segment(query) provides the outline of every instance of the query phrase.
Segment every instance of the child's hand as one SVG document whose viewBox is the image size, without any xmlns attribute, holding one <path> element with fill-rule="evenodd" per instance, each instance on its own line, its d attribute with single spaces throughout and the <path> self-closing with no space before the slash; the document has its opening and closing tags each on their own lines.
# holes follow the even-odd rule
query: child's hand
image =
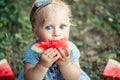
<svg viewBox="0 0 120 80">
<path fill-rule="evenodd" d="M 63 51 L 60 47 L 59 50 L 59 54 L 60 54 L 62 58 L 60 58 L 57 62 L 59 66 L 64 66 L 68 64 L 70 64 L 70 51 L 67 47 L 66 51 Z"/>
<path fill-rule="evenodd" d="M 51 48 L 49 49 L 48 49 L 41 54 L 39 64 L 46 68 L 48 68 L 56 61 L 60 58 L 61 58 L 61 56 L 58 51 L 58 50 Z"/>
</svg>

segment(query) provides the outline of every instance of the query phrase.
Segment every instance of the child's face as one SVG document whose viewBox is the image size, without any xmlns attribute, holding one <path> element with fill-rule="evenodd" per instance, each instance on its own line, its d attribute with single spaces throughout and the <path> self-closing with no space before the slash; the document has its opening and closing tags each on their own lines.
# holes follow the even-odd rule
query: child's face
<svg viewBox="0 0 120 80">
<path fill-rule="evenodd" d="M 54 14 L 54 12 L 51 12 L 46 19 L 44 24 L 42 28 L 42 26 L 38 26 L 40 27 L 37 29 L 37 37 L 42 41 L 43 41 L 58 40 L 62 38 L 64 38 L 68 39 L 69 35 L 70 26 L 69 17 L 65 12 L 64 10 L 61 10 L 61 13 L 60 11 L 56 11 L 58 12 Z"/>
</svg>

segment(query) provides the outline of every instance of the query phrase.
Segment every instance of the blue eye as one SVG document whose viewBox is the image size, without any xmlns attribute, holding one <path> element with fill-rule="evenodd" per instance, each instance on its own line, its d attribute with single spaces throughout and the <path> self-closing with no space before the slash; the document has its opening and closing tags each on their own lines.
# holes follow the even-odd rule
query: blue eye
<svg viewBox="0 0 120 80">
<path fill-rule="evenodd" d="M 63 29 L 67 26 L 64 25 L 60 25 L 60 29 Z"/>
<path fill-rule="evenodd" d="M 51 27 L 53 26 L 46 26 L 45 29 L 50 30 L 54 29 Z"/>
</svg>

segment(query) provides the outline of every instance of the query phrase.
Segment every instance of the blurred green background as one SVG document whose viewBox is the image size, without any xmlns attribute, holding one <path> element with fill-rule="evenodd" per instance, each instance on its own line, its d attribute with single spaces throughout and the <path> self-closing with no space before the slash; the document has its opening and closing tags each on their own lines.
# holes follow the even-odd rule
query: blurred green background
<svg viewBox="0 0 120 80">
<path fill-rule="evenodd" d="M 109 58 L 116 59 L 114 60 L 120 61 L 120 0 L 63 0 L 65 1 L 70 5 L 72 12 L 73 16 L 71 17 L 73 18 L 72 23 L 70 35 L 70 40 L 74 42 L 77 46 L 81 52 L 81 56 L 80 60 L 81 68 L 86 71 L 86 73 L 90 76 L 91 80 L 115 80 L 113 79 L 102 78 L 102 73 Z M 34 40 L 31 31 L 31 25 L 29 19 L 30 12 L 31 8 L 31 6 L 34 0 L 0 0 L 0 60 L 6 58 L 8 61 L 15 75 L 15 80 L 23 66 L 22 60 L 24 52 L 27 46 L 28 45 Z"/>
</svg>

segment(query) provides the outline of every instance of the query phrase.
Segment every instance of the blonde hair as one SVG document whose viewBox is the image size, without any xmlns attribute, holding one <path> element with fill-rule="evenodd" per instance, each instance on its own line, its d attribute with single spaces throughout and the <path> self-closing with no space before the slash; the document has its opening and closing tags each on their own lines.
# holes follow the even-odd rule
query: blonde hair
<svg viewBox="0 0 120 80">
<path fill-rule="evenodd" d="M 53 14 L 53 10 L 55 14 L 57 10 L 58 12 L 58 9 L 61 9 L 59 11 L 64 10 L 70 19 L 71 15 L 71 11 L 68 5 L 64 2 L 60 0 L 53 0 L 52 2 L 47 5 L 46 5 L 42 7 L 36 7 L 34 4 L 30 15 L 30 20 L 33 28 L 36 26 L 42 25 L 41 26 L 44 24 L 46 17 L 47 19 L 48 14 L 51 14 L 51 11 Z M 39 0 L 35 0 L 37 1 Z"/>
</svg>

